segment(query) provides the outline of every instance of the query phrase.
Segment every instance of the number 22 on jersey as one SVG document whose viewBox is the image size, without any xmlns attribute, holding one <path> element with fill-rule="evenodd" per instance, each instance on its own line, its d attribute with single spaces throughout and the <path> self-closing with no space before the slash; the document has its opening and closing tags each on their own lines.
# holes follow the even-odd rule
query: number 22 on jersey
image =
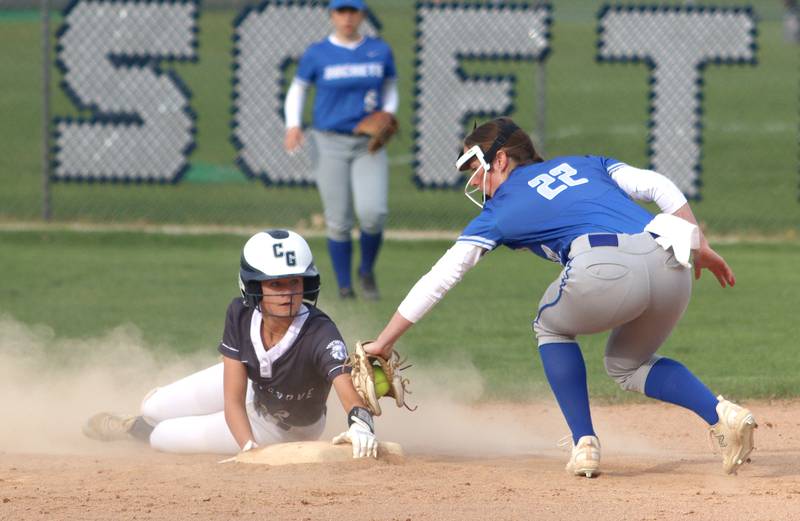
<svg viewBox="0 0 800 521">
<path fill-rule="evenodd" d="M 564 163 L 552 169 L 547 173 L 539 174 L 528 182 L 529 187 L 536 189 L 539 194 L 546 199 L 551 200 L 569 187 L 581 185 L 590 182 L 585 178 L 573 178 L 577 171 L 567 163 Z"/>
</svg>

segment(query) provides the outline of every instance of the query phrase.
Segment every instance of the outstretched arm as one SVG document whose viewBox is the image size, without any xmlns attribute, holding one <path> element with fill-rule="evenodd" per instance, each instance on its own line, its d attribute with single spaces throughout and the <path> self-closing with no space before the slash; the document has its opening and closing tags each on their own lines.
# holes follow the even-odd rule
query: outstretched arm
<svg viewBox="0 0 800 521">
<path fill-rule="evenodd" d="M 414 286 L 400 305 L 397 311 L 375 341 L 364 346 L 366 352 L 388 359 L 391 354 L 395 342 L 415 323 L 419 320 L 436 304 L 443 298 L 445 294 L 461 280 L 466 272 L 477 264 L 480 259 L 488 250 L 467 242 L 456 242 L 422 278 Z"/>
<path fill-rule="evenodd" d="M 352 454 L 354 458 L 377 457 L 378 443 L 374 433 L 374 421 L 370 412 L 354 387 L 352 379 L 349 373 L 343 373 L 334 378 L 332 382 L 335 389 L 348 417 L 348 430 L 335 437 L 332 441 L 333 444 L 346 443 L 352 443 Z"/>
<path fill-rule="evenodd" d="M 369 353 L 383 357 L 384 359 L 388 359 L 396 342 L 414 323 L 407 319 L 398 311 L 393 316 L 374 342 L 365 345 L 364 349 Z"/>
<path fill-rule="evenodd" d="M 353 407 L 359 407 L 366 408 L 366 406 L 362 399 L 354 387 L 352 379 L 349 373 L 342 373 L 334 378 L 332 382 L 333 386 L 344 409 L 345 413 L 349 413 Z"/>
<path fill-rule="evenodd" d="M 712 249 L 699 226 L 698 227 L 700 245 L 699 249 L 693 251 L 693 263 L 695 279 L 699 279 L 703 268 L 707 269 L 713 273 L 722 287 L 731 286 L 735 286 L 735 276 L 732 270 L 723 257 Z M 697 221 L 690 207 L 688 201 L 672 214 L 696 225 Z"/>
</svg>

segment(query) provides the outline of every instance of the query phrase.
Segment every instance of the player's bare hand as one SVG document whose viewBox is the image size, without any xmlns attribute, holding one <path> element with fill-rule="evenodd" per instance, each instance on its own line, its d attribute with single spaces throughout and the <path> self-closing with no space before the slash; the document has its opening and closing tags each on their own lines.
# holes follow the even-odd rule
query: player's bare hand
<svg viewBox="0 0 800 521">
<path fill-rule="evenodd" d="M 302 145 L 304 141 L 304 135 L 302 129 L 299 127 L 292 127 L 287 129 L 286 133 L 284 146 L 286 151 L 290 153 L 296 153 Z"/>
<path fill-rule="evenodd" d="M 735 276 L 732 270 L 725 260 L 709 246 L 705 244 L 700 249 L 695 251 L 693 259 L 695 279 L 699 279 L 701 275 L 702 269 L 707 269 L 713 273 L 722 287 L 731 286 L 735 286 Z"/>
<path fill-rule="evenodd" d="M 385 360 L 387 360 L 390 358 L 393 348 L 391 345 L 384 343 L 378 340 L 363 343 L 364 351 L 370 355 L 379 356 Z"/>
</svg>

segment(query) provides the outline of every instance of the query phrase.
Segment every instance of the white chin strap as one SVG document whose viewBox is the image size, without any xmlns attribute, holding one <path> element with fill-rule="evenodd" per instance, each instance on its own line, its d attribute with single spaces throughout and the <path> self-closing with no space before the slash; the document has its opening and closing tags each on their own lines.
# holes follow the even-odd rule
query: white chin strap
<svg viewBox="0 0 800 521">
<path fill-rule="evenodd" d="M 491 166 L 486 162 L 483 152 L 478 145 L 474 145 L 458 158 L 456 165 L 457 169 L 460 171 L 463 165 L 471 162 L 473 158 L 477 158 L 480 164 L 478 168 L 474 171 L 467 181 L 464 190 L 464 194 L 468 199 L 481 208 L 484 207 L 486 200 L 486 189 L 488 174 Z M 482 182 L 480 187 L 472 187 L 471 183 L 474 178 L 482 169 L 484 173 Z M 481 191 L 481 200 L 479 201 L 474 194 Z"/>
</svg>

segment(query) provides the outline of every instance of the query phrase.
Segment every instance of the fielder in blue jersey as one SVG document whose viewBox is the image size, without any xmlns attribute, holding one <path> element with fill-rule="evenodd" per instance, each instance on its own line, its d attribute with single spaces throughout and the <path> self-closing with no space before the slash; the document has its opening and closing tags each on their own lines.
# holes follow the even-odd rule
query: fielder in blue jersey
<svg viewBox="0 0 800 521">
<path fill-rule="evenodd" d="M 409 293 L 377 339 L 365 347 L 372 354 L 388 356 L 399 337 L 437 303 L 485 254 L 500 246 L 529 249 L 537 255 L 565 266 L 560 275 L 546 290 L 532 324 L 545 373 L 572 434 L 572 453 L 566 469 L 573 474 L 592 478 L 600 470 L 600 445 L 591 419 L 584 361 L 576 336 L 611 330 L 604 356 L 605 370 L 624 389 L 688 408 L 705 420 L 723 455 L 723 471 L 734 475 L 753 450 L 754 415 L 748 410 L 714 394 L 681 363 L 656 354 L 686 309 L 691 294 L 691 259 L 697 279 L 704 268 L 712 272 L 722 287 L 735 285 L 735 276 L 726 262 L 707 243 L 683 194 L 669 179 L 653 171 L 635 168 L 614 159 L 596 156 L 567 156 L 544 160 L 537 153 L 529 137 L 508 118 L 498 118 L 477 128 L 464 140 L 464 153 L 456 163 L 459 170 L 473 170 L 464 192 L 483 210 L 469 223 L 455 243 Z M 663 212 L 654 217 L 633 200 L 655 202 Z"/>
<path fill-rule="evenodd" d="M 358 29 L 364 18 L 365 5 L 363 0 L 332 0 L 329 5 L 334 32 L 328 37 L 309 46 L 300 60 L 296 75 L 287 93 L 284 110 L 286 123 L 285 149 L 293 154 L 304 142 L 301 120 L 306 91 L 312 85 L 315 89 L 313 112 L 313 128 L 310 141 L 314 175 L 322 200 L 326 223 L 329 250 L 341 298 L 355 297 L 351 279 L 352 247 L 351 231 L 358 217 L 361 256 L 358 272 L 363 297 L 372 300 L 379 298 L 374 272 L 375 263 L 381 246 L 383 229 L 388 211 L 388 160 L 385 147 L 371 153 L 367 148 L 368 137 L 354 134 L 355 126 L 368 115 L 380 110 L 395 114 L 398 106 L 396 70 L 391 48 L 381 38 L 360 36 Z"/>
</svg>

